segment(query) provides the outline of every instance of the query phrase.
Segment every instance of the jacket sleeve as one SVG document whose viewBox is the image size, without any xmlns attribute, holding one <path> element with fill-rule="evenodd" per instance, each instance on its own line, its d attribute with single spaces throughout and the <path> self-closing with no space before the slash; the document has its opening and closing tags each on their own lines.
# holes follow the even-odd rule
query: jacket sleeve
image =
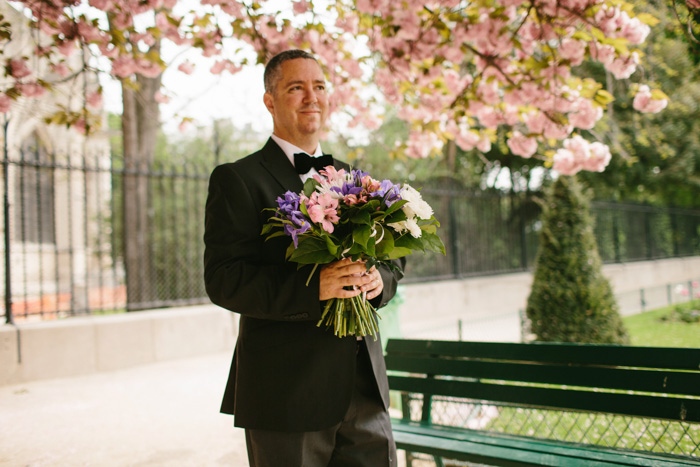
<svg viewBox="0 0 700 467">
<path fill-rule="evenodd" d="M 321 313 L 318 272 L 314 274 L 306 285 L 311 268 L 298 269 L 296 264 L 285 262 L 284 255 L 288 239 L 278 238 L 267 241 L 260 235 L 265 216 L 263 212 L 276 197 L 256 187 L 250 176 L 243 177 L 234 164 L 225 164 L 214 169 L 210 177 L 208 194 L 205 208 L 204 257 L 204 278 L 207 294 L 214 304 L 246 316 L 274 320 L 292 321 L 319 320 Z"/>
</svg>

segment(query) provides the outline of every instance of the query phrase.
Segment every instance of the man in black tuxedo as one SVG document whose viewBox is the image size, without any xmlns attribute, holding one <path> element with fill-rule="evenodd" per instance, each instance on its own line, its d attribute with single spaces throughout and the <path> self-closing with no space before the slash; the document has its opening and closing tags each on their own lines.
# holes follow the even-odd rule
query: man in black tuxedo
<svg viewBox="0 0 700 467">
<path fill-rule="evenodd" d="M 313 156 L 322 156 L 319 140 L 328 114 L 328 99 L 323 71 L 313 56 L 300 50 L 290 50 L 273 57 L 266 67 L 264 103 L 274 119 L 273 135 L 262 149 L 238 161 L 217 166 L 211 174 L 206 208 L 204 265 L 206 290 L 213 303 L 240 314 L 239 333 L 221 410 L 234 416 L 234 424 L 245 429 L 250 465 L 254 467 L 396 466 L 396 454 L 388 413 L 389 393 L 381 342 L 372 338 L 336 337 L 331 330 L 316 325 L 320 318 L 324 301 L 333 298 L 348 298 L 364 293 L 374 306 L 382 307 L 394 296 L 404 263 L 398 260 L 395 268 L 372 268 L 366 275 L 364 263 L 343 260 L 321 267 L 306 285 L 311 269 L 285 261 L 285 252 L 292 239 L 285 236 L 265 241 L 260 231 L 271 213 L 263 209 L 277 206 L 276 199 L 286 191 L 301 192 L 304 179 L 318 172 L 314 167 L 306 174 L 299 174 L 300 161 L 295 162 L 295 153 L 305 152 Z M 333 160 L 334 167 L 349 169 L 347 164 Z"/>
</svg>

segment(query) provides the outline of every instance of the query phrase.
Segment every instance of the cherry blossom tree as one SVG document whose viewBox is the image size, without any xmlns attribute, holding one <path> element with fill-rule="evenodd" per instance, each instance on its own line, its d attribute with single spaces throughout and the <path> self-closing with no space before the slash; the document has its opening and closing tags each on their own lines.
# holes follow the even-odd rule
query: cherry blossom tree
<svg viewBox="0 0 700 467">
<path fill-rule="evenodd" d="M 0 112 L 9 113 L 21 100 L 39 97 L 52 88 L 52 81 L 37 73 L 37 60 L 49 63 L 54 75 L 66 80 L 79 71 L 106 72 L 121 82 L 123 110 L 122 123 L 125 165 L 125 227 L 138 229 L 128 233 L 127 275 L 135 279 L 128 287 L 141 303 L 149 300 L 142 281 L 128 270 L 142 270 L 148 264 L 146 238 L 149 210 L 133 207 L 150 205 L 144 178 L 138 176 L 152 159 L 160 123 L 159 103 L 167 99 L 168 90 L 162 88 L 162 74 L 167 68 L 190 74 L 195 64 L 175 54 L 168 64 L 162 51 L 167 47 L 196 50 L 209 60 L 211 73 L 235 73 L 252 62 L 262 63 L 277 52 L 292 47 L 311 49 L 325 66 L 332 93 L 331 104 L 337 126 L 375 128 L 385 105 L 393 106 L 412 127 L 407 141 L 398 142 L 394 151 L 418 158 L 438 153 L 448 140 L 467 150 L 488 151 L 500 126 L 508 129 L 507 145 L 514 154 L 527 158 L 536 157 L 563 174 L 573 174 L 580 170 L 602 171 L 611 157 L 606 145 L 589 142 L 580 136 L 601 118 L 612 98 L 603 84 L 575 72 L 586 59 L 603 63 L 611 79 L 630 80 L 643 58 L 641 47 L 655 18 L 635 12 L 625 0 L 289 0 L 285 3 L 262 0 L 19 0 L 13 3 L 22 9 L 33 28 L 42 34 L 31 56 L 4 56 L 4 84 L 0 89 Z M 82 112 L 60 112 L 50 118 L 90 133 L 96 126 L 90 107 L 100 104 L 100 91 L 88 95 Z M 659 112 L 666 104 L 665 93 L 640 82 L 633 105 L 641 112 Z M 0 44 L 12 40 L 12 27 L 0 21 Z M 68 66 L 69 56 L 81 53 L 82 71 Z"/>
<path fill-rule="evenodd" d="M 604 149 L 576 138 L 577 134 L 592 128 L 612 98 L 601 82 L 575 75 L 575 69 L 585 60 L 599 61 L 615 79 L 630 79 L 643 57 L 641 48 L 654 18 L 635 14 L 630 4 L 616 0 L 484 0 L 468 2 L 457 0 L 428 1 L 418 0 L 340 0 L 320 6 L 306 0 L 292 0 L 284 12 L 272 8 L 273 2 L 236 2 L 213 0 L 179 4 L 174 0 L 21 0 L 36 27 L 54 40 L 49 46 L 37 47 L 36 54 L 49 60 L 56 71 L 65 71 L 65 57 L 78 50 L 91 54 L 84 67 L 102 69 L 122 81 L 125 135 L 136 125 L 135 137 L 124 143 L 145 160 L 158 119 L 158 104 L 168 94 L 160 89 L 162 73 L 166 68 L 161 52 L 163 42 L 199 49 L 203 56 L 212 58 L 211 73 L 236 72 L 252 60 L 243 51 L 254 51 L 258 63 L 284 48 L 301 47 L 313 50 L 325 63 L 333 91 L 333 111 L 347 115 L 348 126 L 377 126 L 376 95 L 365 90 L 374 83 L 385 102 L 400 109 L 400 116 L 412 124 L 411 136 L 397 148 L 412 157 L 424 157 L 441 150 L 444 143 L 451 139 L 464 149 L 488 150 L 499 126 L 509 127 L 508 146 L 515 155 L 540 158 L 565 174 L 583 170 L 603 171 L 609 156 Z M 8 58 L 4 72 L 15 80 L 15 86 L 0 93 L 0 107 L 7 112 L 14 98 L 39 96 L 51 84 L 33 79 L 29 58 Z M 643 112 L 657 112 L 665 106 L 665 94 L 641 85 L 634 107 Z M 176 64 L 179 72 L 192 72 L 193 63 L 185 61 Z M 73 115 L 72 123 L 85 127 L 86 115 Z"/>
</svg>

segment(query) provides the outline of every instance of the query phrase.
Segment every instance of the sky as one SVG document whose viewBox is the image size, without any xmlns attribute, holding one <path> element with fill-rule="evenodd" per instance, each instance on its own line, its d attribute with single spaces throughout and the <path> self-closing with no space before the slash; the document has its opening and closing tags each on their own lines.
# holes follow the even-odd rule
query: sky
<svg viewBox="0 0 700 467">
<path fill-rule="evenodd" d="M 216 119 L 230 119 L 238 128 L 249 124 L 257 131 L 272 131 L 272 120 L 263 103 L 263 67 L 259 65 L 251 65 L 234 75 L 225 72 L 219 76 L 211 75 L 205 65 L 199 68 L 190 76 L 171 68 L 164 73 L 164 89 L 170 98 L 169 102 L 161 105 L 161 118 L 166 132 L 170 133 L 177 132 L 182 118 L 187 117 L 194 119 L 193 125 L 206 126 Z M 106 109 L 110 112 L 121 113 L 121 93 L 119 85 L 116 81 L 105 82 L 104 97 Z"/>
</svg>

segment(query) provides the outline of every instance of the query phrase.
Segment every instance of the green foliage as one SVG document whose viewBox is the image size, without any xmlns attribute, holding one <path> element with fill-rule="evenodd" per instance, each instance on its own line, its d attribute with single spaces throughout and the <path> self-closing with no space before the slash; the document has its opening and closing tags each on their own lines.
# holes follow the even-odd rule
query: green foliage
<svg viewBox="0 0 700 467">
<path fill-rule="evenodd" d="M 628 338 L 619 315 L 618 307 L 608 280 L 602 275 L 602 266 L 593 232 L 588 202 L 575 178 L 562 176 L 557 179 L 547 192 L 543 210 L 539 249 L 535 264 L 534 279 L 526 310 L 534 334 L 542 341 L 598 343 L 626 343 Z"/>
</svg>

